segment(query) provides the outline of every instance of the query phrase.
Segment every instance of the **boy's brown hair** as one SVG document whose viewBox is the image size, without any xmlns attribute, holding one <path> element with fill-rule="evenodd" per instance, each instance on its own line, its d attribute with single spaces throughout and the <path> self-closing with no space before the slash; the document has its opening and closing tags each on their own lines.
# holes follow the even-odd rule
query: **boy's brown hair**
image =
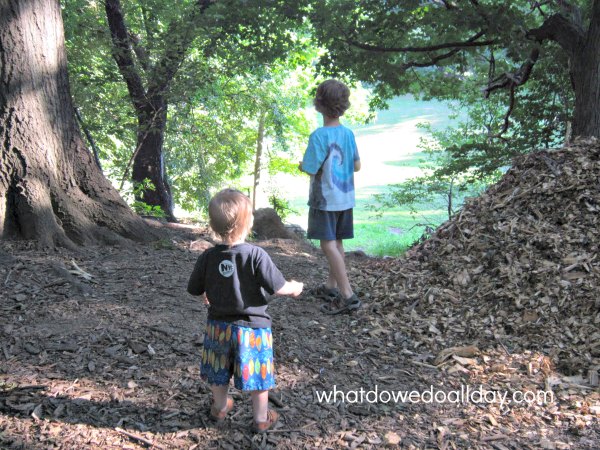
<svg viewBox="0 0 600 450">
<path fill-rule="evenodd" d="M 335 118 L 341 117 L 350 105 L 349 99 L 350 91 L 348 87 L 343 83 L 334 79 L 330 79 L 320 84 L 317 89 L 314 101 L 314 104 L 317 111 L 328 117 Z"/>
<path fill-rule="evenodd" d="M 252 205 L 250 199 L 240 191 L 233 189 L 224 189 L 219 192 L 210 200 L 208 208 L 210 226 L 214 233 L 226 243 L 231 243 L 236 241 L 243 236 L 246 231 L 251 227 L 252 217 Z"/>
</svg>

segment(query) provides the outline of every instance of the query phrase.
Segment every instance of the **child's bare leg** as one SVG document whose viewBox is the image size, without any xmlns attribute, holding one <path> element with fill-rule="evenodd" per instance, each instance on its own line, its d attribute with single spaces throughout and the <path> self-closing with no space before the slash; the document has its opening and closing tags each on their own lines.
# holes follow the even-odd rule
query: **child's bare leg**
<svg viewBox="0 0 600 450">
<path fill-rule="evenodd" d="M 254 421 L 258 423 L 267 421 L 268 401 L 268 390 L 262 390 L 260 391 L 251 391 L 251 396 L 253 411 Z"/>
<path fill-rule="evenodd" d="M 213 407 L 216 411 L 220 412 L 225 410 L 227 405 L 227 397 L 229 385 L 212 385 L 210 386 L 213 398 Z"/>
<path fill-rule="evenodd" d="M 328 279 L 326 283 L 326 287 L 331 288 L 336 288 L 338 287 L 338 283 L 334 276 L 333 271 L 329 271 Z M 345 253 L 342 240 L 335 240 L 337 249 L 345 263 Z"/>
<path fill-rule="evenodd" d="M 336 240 L 336 246 L 338 250 L 338 251 L 344 260 L 345 262 L 345 252 L 342 240 Z"/>
<path fill-rule="evenodd" d="M 330 270 L 328 284 L 331 280 L 335 280 L 338 288 L 345 299 L 350 298 L 353 294 L 347 275 L 343 250 L 343 245 L 341 240 L 333 240 L 329 241 L 321 240 L 321 247 L 328 261 Z"/>
<path fill-rule="evenodd" d="M 325 285 L 329 288 L 336 288 L 338 287 L 338 283 L 334 276 L 334 273 L 331 269 L 329 272 L 328 279 Z M 344 273 L 345 271 L 345 251 L 343 245 L 343 241 L 341 240 L 337 240 L 335 241 L 337 249 L 344 262 Z"/>
</svg>

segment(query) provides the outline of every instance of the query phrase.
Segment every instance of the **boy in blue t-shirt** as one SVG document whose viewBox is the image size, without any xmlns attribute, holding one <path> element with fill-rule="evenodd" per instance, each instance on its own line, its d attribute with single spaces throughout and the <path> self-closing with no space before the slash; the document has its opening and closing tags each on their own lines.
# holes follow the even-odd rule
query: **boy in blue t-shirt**
<svg viewBox="0 0 600 450">
<path fill-rule="evenodd" d="M 323 115 L 323 126 L 314 131 L 310 136 L 306 152 L 299 166 L 300 170 L 311 175 L 309 198 L 309 216 L 307 236 L 310 239 L 319 239 L 321 247 L 329 263 L 329 275 L 326 284 L 316 288 L 315 295 L 329 301 L 320 308 L 324 313 L 332 314 L 359 309 L 361 303 L 351 288 L 346 271 L 343 239 L 353 238 L 353 209 L 355 205 L 354 172 L 360 170 L 361 165 L 354 135 L 352 131 L 340 123 L 339 119 L 350 106 L 349 99 L 350 92 L 347 86 L 340 81 L 331 79 L 324 82 L 318 86 L 314 101 L 315 109 Z"/>
</svg>

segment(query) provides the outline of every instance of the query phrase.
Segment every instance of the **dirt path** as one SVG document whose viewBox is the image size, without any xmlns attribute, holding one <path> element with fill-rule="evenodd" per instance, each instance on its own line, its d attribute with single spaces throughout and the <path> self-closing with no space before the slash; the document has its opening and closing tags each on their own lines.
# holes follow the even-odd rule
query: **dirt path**
<svg viewBox="0 0 600 450">
<path fill-rule="evenodd" d="M 123 250 L 111 248 L 86 249 L 78 255 L 62 251 L 50 254 L 30 249 L 27 244 L 0 242 L 0 447 L 15 449 L 230 448 L 380 448 L 384 446 L 407 448 L 494 448 L 498 450 L 524 448 L 597 448 L 600 436 L 597 388 L 569 386 L 553 404 L 502 406 L 496 403 L 435 403 L 387 402 L 383 391 L 458 391 L 466 386 L 494 391 L 543 390 L 546 382 L 544 358 L 535 352 L 512 354 L 498 345 L 468 353 L 450 352 L 436 366 L 429 340 L 435 339 L 435 329 L 418 341 L 408 331 L 414 310 L 408 301 L 387 290 L 386 261 L 355 257 L 349 259 L 350 274 L 365 304 L 357 314 L 331 317 L 319 314 L 319 302 L 307 297 L 297 300 L 275 299 L 270 309 L 274 325 L 278 387 L 272 400 L 284 419 L 274 431 L 261 436 L 250 433 L 251 415 L 248 399 L 234 390 L 237 408 L 220 429 L 207 423 L 208 387 L 199 379 L 198 360 L 201 350 L 206 307 L 185 292 L 188 277 L 198 253 L 188 250 L 190 242 L 201 235 L 188 231 L 171 232 L 170 237 L 150 246 Z M 286 275 L 311 285 L 323 281 L 325 262 L 320 254 L 307 245 L 278 240 L 261 243 Z M 316 393 L 335 389 L 348 395 L 345 402 L 318 402 Z M 370 403 L 364 394 L 377 388 L 380 401 Z"/>
</svg>

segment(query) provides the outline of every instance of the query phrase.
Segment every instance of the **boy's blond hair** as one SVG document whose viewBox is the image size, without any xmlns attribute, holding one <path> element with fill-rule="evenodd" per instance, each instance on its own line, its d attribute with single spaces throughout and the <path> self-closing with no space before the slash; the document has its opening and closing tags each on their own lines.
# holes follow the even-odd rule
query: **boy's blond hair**
<svg viewBox="0 0 600 450">
<path fill-rule="evenodd" d="M 318 86 L 314 101 L 314 105 L 317 111 L 328 117 L 335 118 L 341 117 L 350 105 L 349 99 L 350 91 L 348 87 L 343 83 L 335 79 L 331 79 L 325 81 Z"/>
<path fill-rule="evenodd" d="M 237 241 L 250 229 L 252 221 L 252 205 L 250 199 L 240 191 L 233 189 L 224 189 L 219 192 L 210 200 L 208 209 L 210 226 L 214 233 L 226 243 L 231 243 Z"/>
</svg>

